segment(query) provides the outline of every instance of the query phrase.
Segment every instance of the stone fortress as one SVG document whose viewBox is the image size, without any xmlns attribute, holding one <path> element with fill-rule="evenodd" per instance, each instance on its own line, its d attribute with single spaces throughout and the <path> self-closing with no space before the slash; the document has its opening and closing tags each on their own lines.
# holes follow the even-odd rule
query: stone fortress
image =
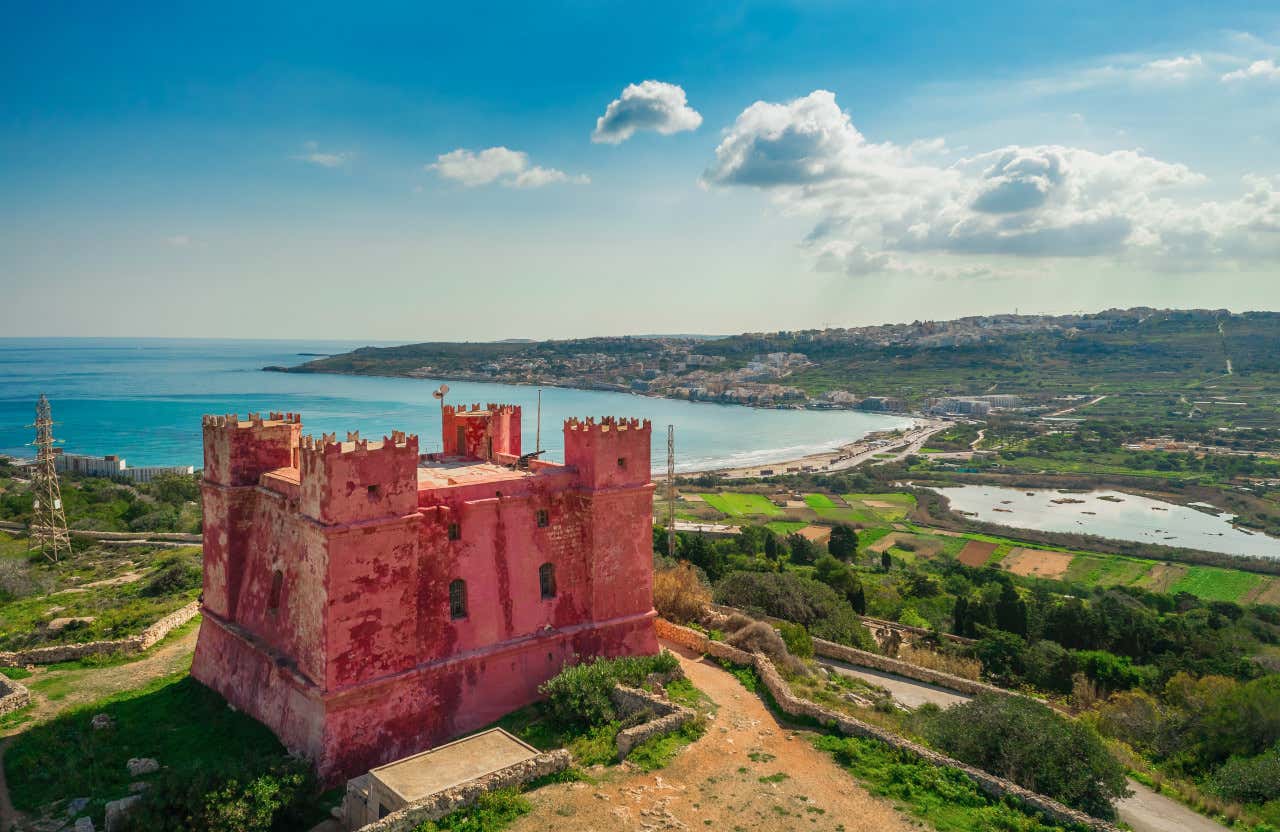
<svg viewBox="0 0 1280 832">
<path fill-rule="evenodd" d="M 520 409 L 510 405 L 442 410 L 443 452 L 420 456 L 417 436 L 396 432 L 380 441 L 303 436 L 297 414 L 204 417 L 204 614 L 191 673 L 234 705 L 270 727 L 289 749 L 313 761 L 322 780 L 330 784 L 481 727 L 538 698 L 537 686 L 580 657 L 656 653 L 652 603 L 650 423 L 636 420 L 565 421 L 563 465 L 521 454 Z"/>
</svg>

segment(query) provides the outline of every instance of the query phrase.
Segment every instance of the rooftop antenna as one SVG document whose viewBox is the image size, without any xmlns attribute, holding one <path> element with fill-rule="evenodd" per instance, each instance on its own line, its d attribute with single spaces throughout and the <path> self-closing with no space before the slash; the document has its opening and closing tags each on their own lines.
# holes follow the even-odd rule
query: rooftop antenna
<svg viewBox="0 0 1280 832">
<path fill-rule="evenodd" d="M 536 427 L 535 428 L 535 452 L 541 454 L 540 437 L 541 407 L 542 388 L 540 386 L 537 391 Z"/>
<path fill-rule="evenodd" d="M 444 452 L 443 442 L 444 420 L 444 399 L 450 388 L 447 384 L 442 383 L 432 394 L 440 403 L 442 424 L 441 431 L 441 452 Z"/>
<path fill-rule="evenodd" d="M 675 452 L 674 425 L 669 424 L 667 435 L 667 500 L 668 504 L 667 519 L 667 543 L 668 557 L 674 559 L 675 555 L 675 489 L 674 485 L 675 477 Z"/>
<path fill-rule="evenodd" d="M 34 549 L 38 547 L 44 556 L 55 563 L 59 560 L 60 552 L 65 551 L 70 555 L 71 547 L 57 473 L 55 444 L 59 441 L 53 438 L 50 404 L 46 396 L 41 394 L 37 404 L 35 423 L 27 426 L 36 428 L 36 440 L 33 444 L 37 449 L 37 460 L 32 486 L 34 496 L 32 517 L 29 526 L 29 548 Z"/>
</svg>

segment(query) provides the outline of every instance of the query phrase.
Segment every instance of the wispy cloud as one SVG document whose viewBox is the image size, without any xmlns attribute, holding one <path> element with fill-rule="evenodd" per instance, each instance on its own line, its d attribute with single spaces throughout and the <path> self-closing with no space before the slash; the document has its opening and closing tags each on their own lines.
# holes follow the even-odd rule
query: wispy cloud
<svg viewBox="0 0 1280 832">
<path fill-rule="evenodd" d="M 354 154 L 347 152 L 322 151 L 316 141 L 309 141 L 304 144 L 304 152 L 293 156 L 293 159 L 301 161 L 324 168 L 335 168 L 343 166 L 352 158 Z"/>
<path fill-rule="evenodd" d="M 561 170 L 531 164 L 527 153 L 498 146 L 476 151 L 460 148 L 438 156 L 436 162 L 425 166 L 427 170 L 434 171 L 442 178 L 456 182 L 466 187 L 477 187 L 496 183 L 507 187 L 524 188 L 536 188 L 558 183 L 581 185 L 590 184 L 590 178 L 584 174 L 571 175 Z"/>
</svg>

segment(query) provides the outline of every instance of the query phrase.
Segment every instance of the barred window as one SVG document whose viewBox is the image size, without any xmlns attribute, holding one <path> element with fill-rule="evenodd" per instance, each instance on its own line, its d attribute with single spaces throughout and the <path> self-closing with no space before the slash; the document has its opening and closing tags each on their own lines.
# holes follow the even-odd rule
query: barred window
<svg viewBox="0 0 1280 832">
<path fill-rule="evenodd" d="M 453 541 L 460 540 L 461 537 L 460 524 L 456 523 L 449 523 L 447 533 L 448 540 Z"/>
<path fill-rule="evenodd" d="M 536 524 L 538 528 L 545 528 L 549 526 L 549 511 L 546 509 L 539 509 L 536 513 Z"/>
<path fill-rule="evenodd" d="M 539 577 L 541 596 L 544 599 L 550 599 L 556 597 L 556 588 L 555 569 L 554 564 L 548 562 L 541 565 L 539 569 Z"/>
<path fill-rule="evenodd" d="M 453 620 L 466 618 L 468 614 L 467 607 L 467 597 L 466 582 L 461 579 L 456 579 L 450 583 L 449 588 L 450 613 Z"/>
</svg>

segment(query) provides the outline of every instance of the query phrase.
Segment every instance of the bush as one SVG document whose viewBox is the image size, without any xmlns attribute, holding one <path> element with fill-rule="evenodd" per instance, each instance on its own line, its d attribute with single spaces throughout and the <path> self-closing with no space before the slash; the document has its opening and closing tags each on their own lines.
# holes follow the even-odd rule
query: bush
<svg viewBox="0 0 1280 832">
<path fill-rule="evenodd" d="M 151 577 L 140 590 L 142 596 L 157 596 L 176 595 L 188 590 L 200 587 L 202 582 L 202 569 L 185 558 L 175 558 L 162 561 L 158 564 Z"/>
<path fill-rule="evenodd" d="M 812 638 L 808 632 L 802 625 L 783 622 L 778 629 L 788 652 L 792 655 L 803 659 L 812 658 L 814 654 L 814 648 Z"/>
<path fill-rule="evenodd" d="M 568 667 L 539 687 L 539 692 L 546 696 L 549 714 L 558 725 L 567 728 L 584 729 L 618 720 L 618 716 L 608 693 L 617 685 L 640 686 L 651 673 L 669 673 L 679 668 L 679 662 L 673 654 L 663 651 L 653 656 L 635 656 L 612 659 L 599 658 L 585 663 Z"/>
<path fill-rule="evenodd" d="M 952 756 L 1095 816 L 1110 819 L 1116 816 L 1112 801 L 1126 794 L 1124 767 L 1110 755 L 1097 733 L 1088 725 L 1065 718 L 1039 703 L 1019 697 L 983 693 L 973 700 L 927 717 L 923 732 L 934 745 Z"/>
<path fill-rule="evenodd" d="M 675 566 L 655 572 L 653 580 L 653 591 L 654 605 L 660 615 L 670 621 L 682 624 L 697 620 L 702 616 L 705 606 L 711 602 L 711 593 L 700 579 L 695 568 L 689 562 L 682 562 Z"/>
<path fill-rule="evenodd" d="M 1273 749 L 1267 753 L 1251 758 L 1233 757 L 1215 772 L 1211 780 L 1211 787 L 1225 799 L 1246 803 L 1263 803 L 1275 799 L 1280 793 L 1280 749 Z"/>
<path fill-rule="evenodd" d="M 805 669 L 802 663 L 790 654 L 782 636 L 768 623 L 756 621 L 727 636 L 726 642 L 732 646 L 751 653 L 761 653 L 770 659 L 780 670 L 793 674 L 804 674 Z"/>
<path fill-rule="evenodd" d="M 813 636 L 868 650 L 875 650 L 875 642 L 860 620 L 850 604 L 830 587 L 818 581 L 801 577 L 791 572 L 777 573 L 735 572 L 729 574 L 715 586 L 715 599 L 720 603 L 741 608 L 758 615 L 768 615 L 805 626 Z"/>
<path fill-rule="evenodd" d="M 280 832 L 305 827 L 309 807 L 308 802 L 316 787 L 309 766 L 301 762 L 290 762 L 278 765 L 244 783 L 237 777 L 223 779 L 206 771 L 194 774 L 166 771 L 144 794 L 144 799 L 126 817 L 125 832 L 187 832 Z"/>
</svg>

